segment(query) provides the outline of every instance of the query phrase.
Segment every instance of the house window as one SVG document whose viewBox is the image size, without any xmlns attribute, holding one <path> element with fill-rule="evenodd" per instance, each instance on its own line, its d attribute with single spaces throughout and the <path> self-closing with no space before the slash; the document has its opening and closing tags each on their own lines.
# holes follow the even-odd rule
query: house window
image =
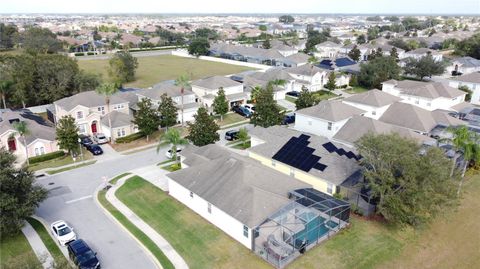
<svg viewBox="0 0 480 269">
<path fill-rule="evenodd" d="M 37 148 L 35 148 L 35 156 L 38 156 L 39 154 L 39 149 Z"/>
<path fill-rule="evenodd" d="M 102 115 L 105 114 L 105 107 L 101 106 L 103 107 L 98 107 L 98 110 Z"/>
<path fill-rule="evenodd" d="M 332 124 L 333 126 L 332 122 L 328 122 L 328 127 L 327 128 L 328 130 L 332 130 Z"/>
<path fill-rule="evenodd" d="M 376 111 L 372 111 L 372 115 L 376 115 Z"/>
<path fill-rule="evenodd" d="M 333 184 L 329 183 L 327 185 L 327 193 L 332 194 L 333 192 Z"/>
<path fill-rule="evenodd" d="M 117 135 L 118 137 L 122 137 L 126 135 L 125 129 L 123 128 L 121 129 L 117 129 Z"/>
<path fill-rule="evenodd" d="M 35 156 L 37 156 L 45 154 L 45 150 L 44 147 L 38 147 L 40 148 L 36 148 L 34 149 L 35 153 Z"/>
<path fill-rule="evenodd" d="M 249 236 L 249 229 L 245 224 L 243 227 L 243 234 L 247 239 Z"/>
<path fill-rule="evenodd" d="M 78 125 L 79 133 L 86 133 L 86 128 L 84 124 L 80 124 L 82 125 Z"/>
<path fill-rule="evenodd" d="M 193 198 L 193 192 L 190 191 L 190 197 Z"/>
<path fill-rule="evenodd" d="M 82 119 L 83 117 L 83 112 L 81 111 L 77 111 L 77 119 Z"/>
<path fill-rule="evenodd" d="M 211 213 L 212 209 L 211 210 L 211 205 L 209 202 L 207 206 L 208 213 Z"/>
</svg>

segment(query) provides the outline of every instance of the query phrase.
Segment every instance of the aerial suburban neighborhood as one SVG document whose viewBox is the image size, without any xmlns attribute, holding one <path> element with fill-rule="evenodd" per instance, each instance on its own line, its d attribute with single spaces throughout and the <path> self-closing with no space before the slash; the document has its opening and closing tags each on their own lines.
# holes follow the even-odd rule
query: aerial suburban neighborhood
<svg viewBox="0 0 480 269">
<path fill-rule="evenodd" d="M 358 0 L 228 2 L 182 0 L 171 2 L 84 1 L 75 3 L 57 1 L 9 0 L 1 4 L 0 21 L 0 269 L 22 269 L 249 268 L 480 268 L 480 21 L 480 1 L 423 1 Z"/>
</svg>

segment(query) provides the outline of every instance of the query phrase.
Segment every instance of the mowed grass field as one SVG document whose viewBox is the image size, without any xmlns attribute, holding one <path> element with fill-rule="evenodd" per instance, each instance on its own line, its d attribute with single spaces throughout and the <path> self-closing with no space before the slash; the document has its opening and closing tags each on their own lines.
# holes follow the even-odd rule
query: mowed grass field
<svg viewBox="0 0 480 269">
<path fill-rule="evenodd" d="M 1 236 L 0 245 L 0 268 L 5 269 L 28 268 L 34 269 L 41 268 L 41 265 L 24 235 L 21 231 L 14 235 Z"/>
<path fill-rule="evenodd" d="M 355 216 L 351 217 L 351 226 L 324 243 L 315 247 L 286 268 L 320 268 L 324 269 L 353 268 L 480 268 L 480 211 L 480 173 L 466 177 L 460 206 L 455 209 L 448 209 L 444 214 L 437 216 L 431 224 L 418 230 L 395 227 Z M 128 180 L 117 192 L 117 196 L 138 215 L 167 239 L 187 262 L 191 268 L 270 268 L 262 260 L 179 202 L 139 177 Z"/>
<path fill-rule="evenodd" d="M 188 74 L 193 79 L 197 79 L 209 76 L 218 75 L 225 75 L 237 73 L 248 70 L 252 70 L 251 68 L 227 64 L 169 55 L 161 55 L 149 57 L 138 57 L 138 67 L 136 73 L 136 81 L 126 84 L 125 87 L 134 87 L 145 88 L 150 87 L 157 83 L 167 80 L 172 80 L 183 74 Z M 109 59 L 103 60 L 79 60 L 78 63 L 80 68 L 90 73 L 101 74 L 104 80 L 108 80 L 108 73 Z"/>
</svg>

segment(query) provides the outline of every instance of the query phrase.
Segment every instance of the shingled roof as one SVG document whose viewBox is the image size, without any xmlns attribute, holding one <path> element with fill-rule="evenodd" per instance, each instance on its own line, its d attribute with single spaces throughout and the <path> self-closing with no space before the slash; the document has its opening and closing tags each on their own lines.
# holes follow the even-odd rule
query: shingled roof
<svg viewBox="0 0 480 269">
<path fill-rule="evenodd" d="M 373 89 L 362 93 L 353 95 L 342 100 L 345 102 L 357 103 L 374 107 L 381 107 L 403 100 L 398 97 L 384 92 L 377 89 Z"/>
<path fill-rule="evenodd" d="M 365 111 L 349 105 L 345 104 L 340 101 L 336 100 L 326 100 L 328 101 L 323 101 L 318 104 L 317 105 L 299 110 L 296 111 L 296 114 L 306 115 L 312 117 L 328 121 L 336 122 L 347 119 L 355 115 L 359 115 L 366 112 Z"/>
</svg>

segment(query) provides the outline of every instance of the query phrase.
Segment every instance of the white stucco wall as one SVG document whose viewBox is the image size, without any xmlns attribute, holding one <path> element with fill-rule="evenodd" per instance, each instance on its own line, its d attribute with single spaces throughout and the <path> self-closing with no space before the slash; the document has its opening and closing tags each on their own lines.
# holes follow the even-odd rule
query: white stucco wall
<svg viewBox="0 0 480 269">
<path fill-rule="evenodd" d="M 357 103 L 345 101 L 342 102 L 344 103 L 360 109 L 367 111 L 367 112 L 363 114 L 363 116 L 371 118 L 378 120 L 383 114 L 390 106 L 391 105 L 387 105 L 382 107 L 375 107 Z"/>
<path fill-rule="evenodd" d="M 295 122 L 294 129 L 295 129 L 301 132 L 305 132 L 317 135 L 326 137 L 330 139 L 344 126 L 348 119 L 336 122 L 332 122 L 331 130 L 328 130 L 328 121 L 323 120 L 309 116 L 301 114 L 297 112 Z"/>
<path fill-rule="evenodd" d="M 470 103 L 477 105 L 480 105 L 480 83 L 471 83 L 456 81 L 450 81 L 449 84 L 449 86 L 456 88 L 457 88 L 461 86 L 467 86 L 471 91 L 472 89 L 472 95 Z"/>
<path fill-rule="evenodd" d="M 213 224 L 246 247 L 252 251 L 252 230 L 249 226 L 248 233 L 248 237 L 244 237 L 244 224 L 243 224 L 226 213 L 212 205 L 211 206 L 211 213 L 208 212 L 208 202 L 194 193 L 192 198 L 190 195 L 190 191 L 173 180 L 169 178 L 168 180 L 169 192 L 170 195 Z"/>
</svg>

